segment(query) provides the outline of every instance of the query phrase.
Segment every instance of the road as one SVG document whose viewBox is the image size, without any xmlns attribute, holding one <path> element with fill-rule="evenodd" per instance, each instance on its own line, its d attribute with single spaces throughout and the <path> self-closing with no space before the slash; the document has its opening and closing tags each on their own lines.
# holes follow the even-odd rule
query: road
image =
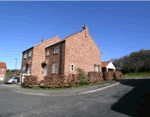
<svg viewBox="0 0 150 117">
<path fill-rule="evenodd" d="M 44 96 L 39 96 L 27 95 L 15 93 L 5 89 L 0 89 L 0 117 L 11 117 L 9 116 L 16 117 L 127 117 L 132 116 L 136 117 L 141 116 L 141 117 L 145 116 L 143 114 L 147 114 L 146 116 L 150 116 L 149 112 L 150 104 L 149 97 L 150 99 L 150 81 L 149 79 L 145 79 L 143 80 L 129 80 L 116 86 L 97 92 L 83 95 L 73 96 L 52 97 Z"/>
</svg>

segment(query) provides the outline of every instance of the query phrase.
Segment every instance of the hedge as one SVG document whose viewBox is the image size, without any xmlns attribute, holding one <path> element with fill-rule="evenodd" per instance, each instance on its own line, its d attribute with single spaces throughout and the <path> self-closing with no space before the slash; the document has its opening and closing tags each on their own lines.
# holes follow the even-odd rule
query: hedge
<svg viewBox="0 0 150 117">
<path fill-rule="evenodd" d="M 103 80 L 103 73 L 101 72 L 88 72 L 88 79 L 89 83 L 101 83 Z"/>
</svg>

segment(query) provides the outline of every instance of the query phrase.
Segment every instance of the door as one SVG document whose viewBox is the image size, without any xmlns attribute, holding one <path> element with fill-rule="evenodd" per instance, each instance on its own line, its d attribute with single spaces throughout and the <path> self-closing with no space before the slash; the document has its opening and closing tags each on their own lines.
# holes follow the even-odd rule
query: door
<svg viewBox="0 0 150 117">
<path fill-rule="evenodd" d="M 1 74 L 0 77 L 0 81 L 4 80 L 4 74 Z"/>
</svg>

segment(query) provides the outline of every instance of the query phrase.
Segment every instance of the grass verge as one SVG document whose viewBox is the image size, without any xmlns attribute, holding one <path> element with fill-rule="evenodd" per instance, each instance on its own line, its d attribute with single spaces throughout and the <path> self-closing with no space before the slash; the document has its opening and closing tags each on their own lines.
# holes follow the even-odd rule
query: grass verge
<svg viewBox="0 0 150 117">
<path fill-rule="evenodd" d="M 123 78 L 127 78 L 140 77 L 150 77 L 150 73 L 148 72 L 140 72 L 136 73 L 131 73 L 125 74 L 121 77 Z"/>
</svg>

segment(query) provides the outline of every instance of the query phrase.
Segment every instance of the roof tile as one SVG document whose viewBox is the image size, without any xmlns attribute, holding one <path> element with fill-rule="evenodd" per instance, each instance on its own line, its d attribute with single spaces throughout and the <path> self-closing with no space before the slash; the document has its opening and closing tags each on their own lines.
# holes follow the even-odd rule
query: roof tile
<svg viewBox="0 0 150 117">
<path fill-rule="evenodd" d="M 4 62 L 0 62 L 0 68 L 6 68 L 6 63 Z"/>
<path fill-rule="evenodd" d="M 106 67 L 110 62 L 111 61 L 105 61 L 107 62 L 102 62 L 102 67 Z"/>
</svg>

